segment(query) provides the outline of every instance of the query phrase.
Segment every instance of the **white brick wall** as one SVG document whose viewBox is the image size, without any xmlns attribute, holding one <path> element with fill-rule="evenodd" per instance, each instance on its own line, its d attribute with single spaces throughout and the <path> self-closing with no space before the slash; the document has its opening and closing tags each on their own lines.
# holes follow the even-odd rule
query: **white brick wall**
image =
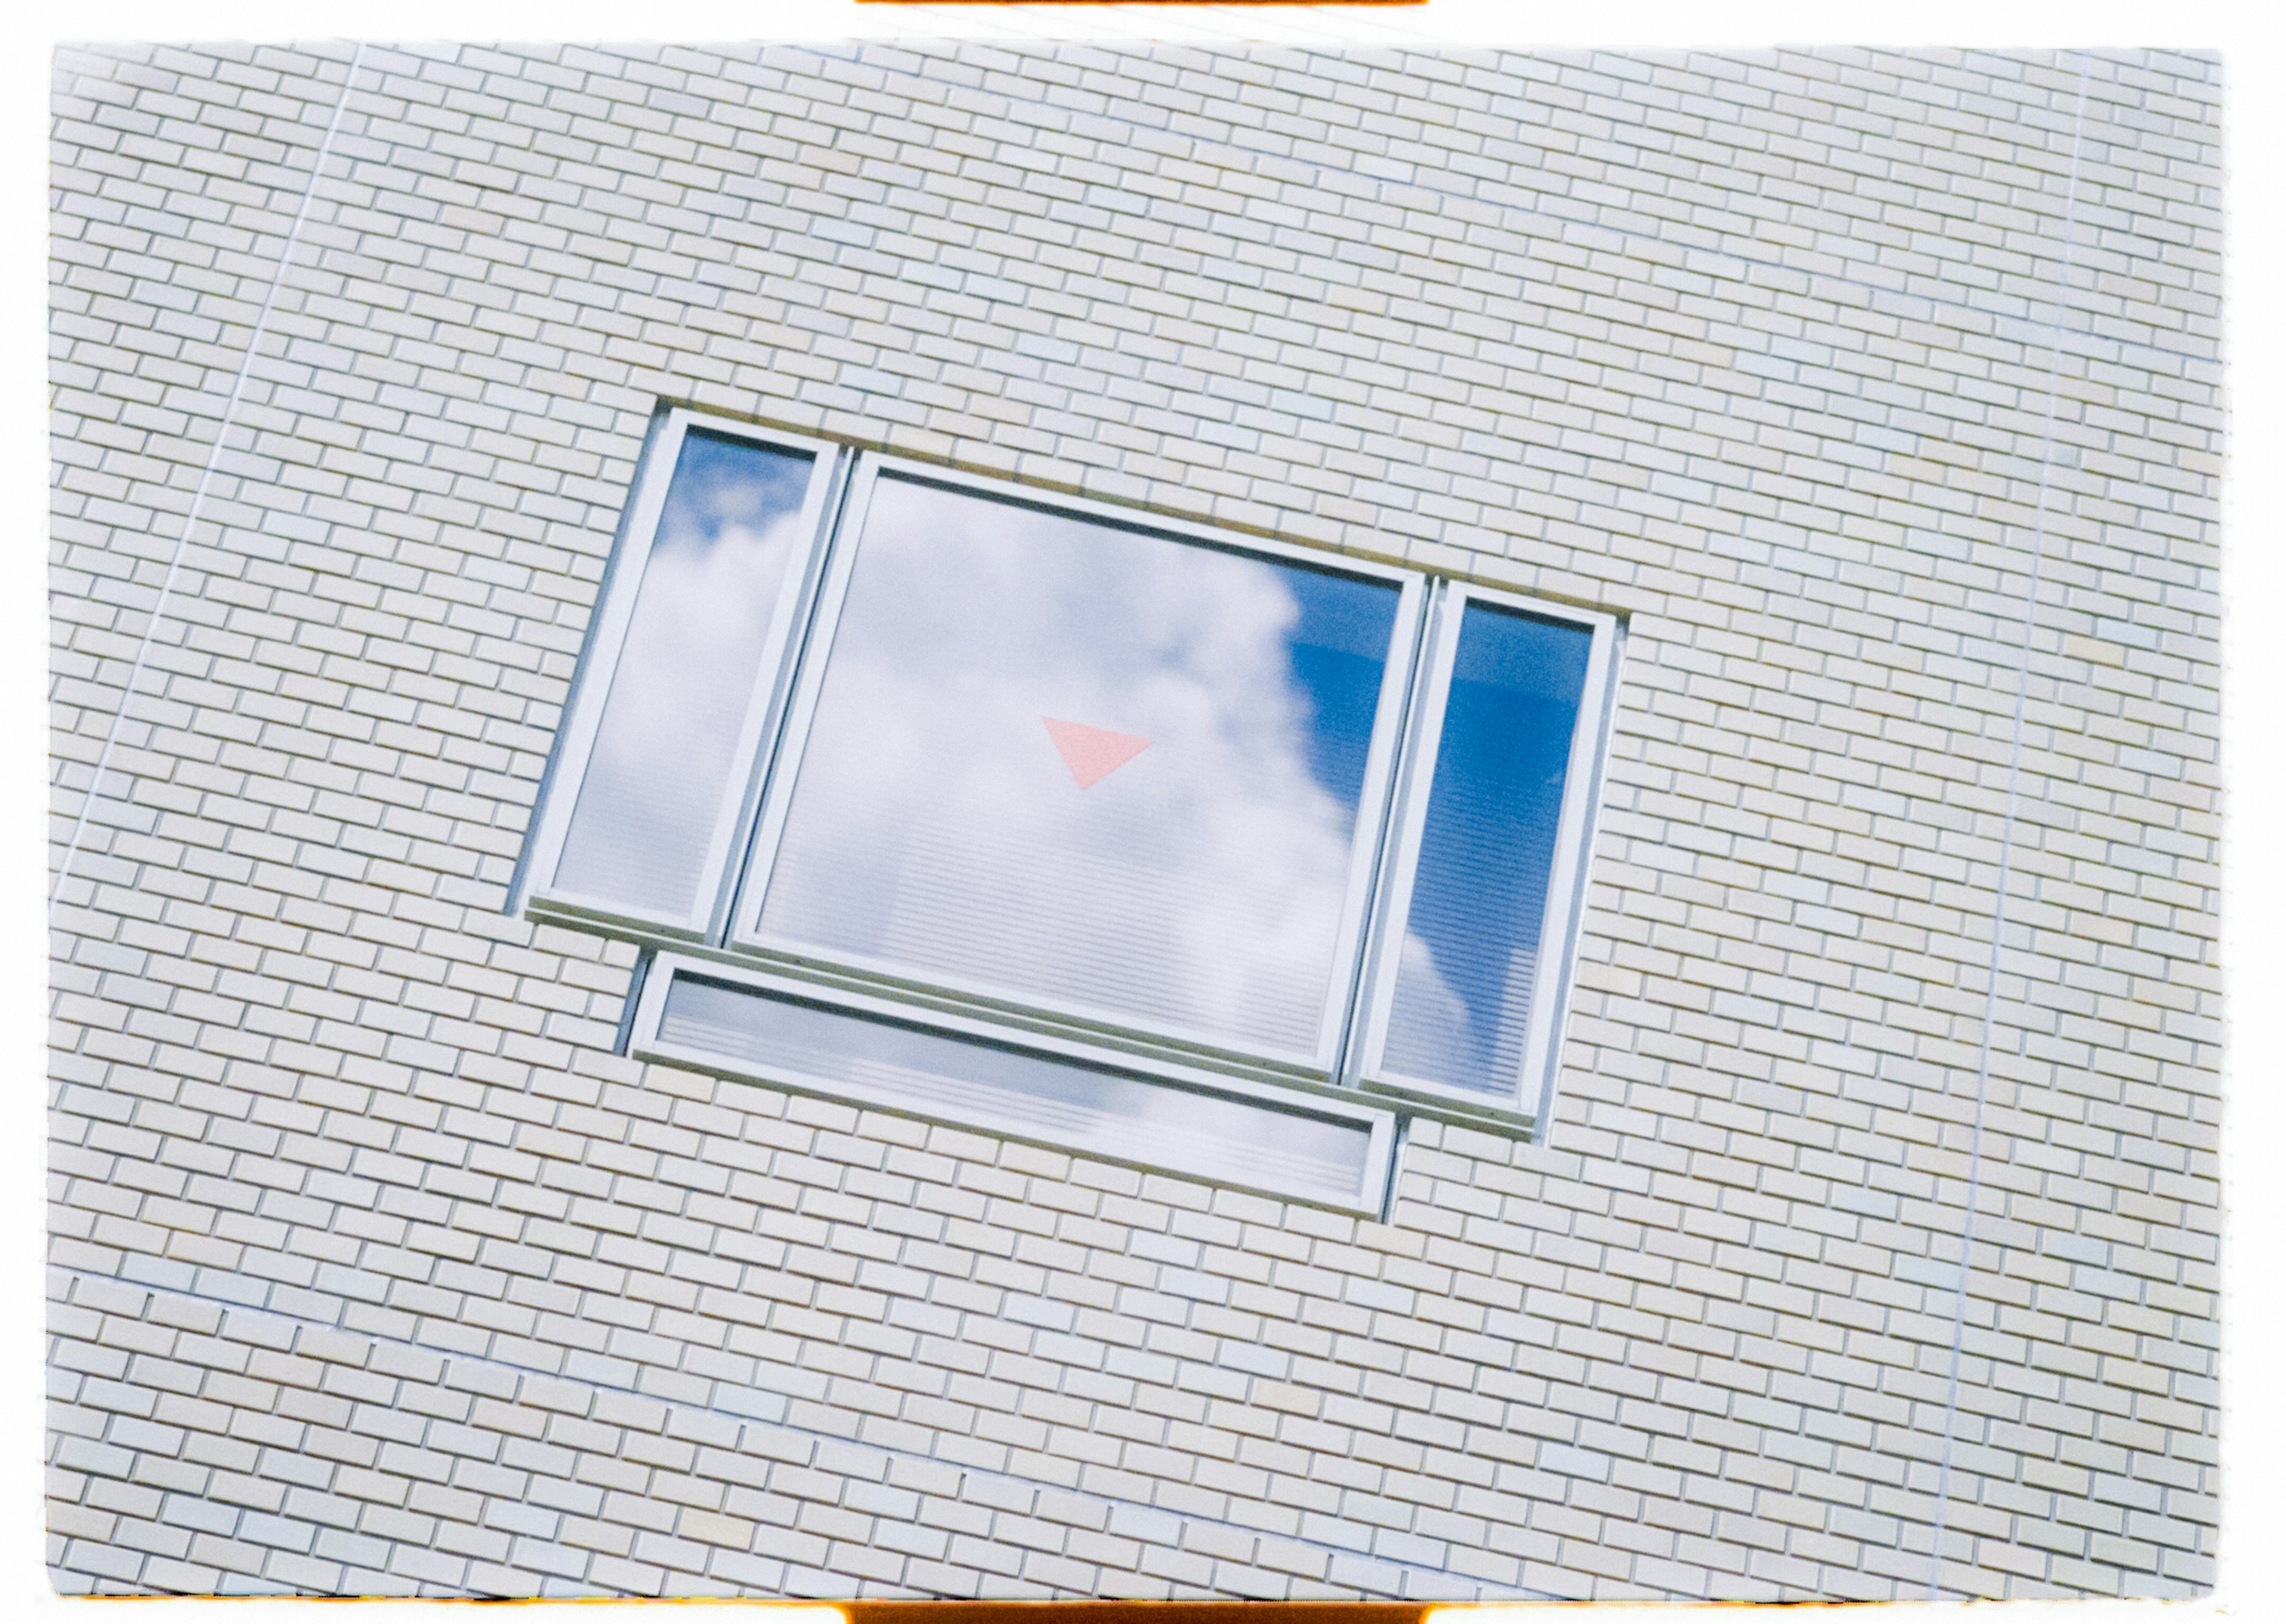
<svg viewBox="0 0 2286 1624">
<path fill-rule="evenodd" d="M 51 1565 L 62 1589 L 568 1594 L 1891 1596 L 1940 1582 L 1950 1594 L 2187 1594 L 2211 1582 L 2214 1523 L 2219 69 L 2204 58 L 1845 51 L 1725 58 L 870 46 L 839 49 L 397 50 L 332 47 L 66 51 L 57 63 L 53 261 L 55 903 Z M 635 950 L 500 912 L 648 418 L 661 399 L 1600 606 L 1631 625 L 1565 1065 L 1545 1143 L 1420 1126 L 1386 1226 L 619 1059 L 611 1050 Z M 2014 824 L 2005 814 L 2034 536 L 2042 540 Z M 1946 1405 L 1973 1142 L 1978 1192 L 1954 1420 Z M 2009 873 L 1994 1017 L 1985 999 L 2004 838 Z"/>
</svg>

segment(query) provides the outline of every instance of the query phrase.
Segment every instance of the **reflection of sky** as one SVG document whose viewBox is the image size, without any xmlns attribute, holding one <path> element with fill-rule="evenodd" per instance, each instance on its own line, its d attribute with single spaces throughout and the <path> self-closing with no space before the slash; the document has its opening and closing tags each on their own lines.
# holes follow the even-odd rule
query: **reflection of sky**
<svg viewBox="0 0 2286 1624">
<path fill-rule="evenodd" d="M 1289 682 L 1309 702 L 1311 722 L 1305 731 L 1309 770 L 1314 780 L 1353 817 L 1358 807 L 1392 627 L 1396 591 L 1310 569 L 1281 568 L 1279 576 L 1301 612 L 1288 635 Z"/>
<path fill-rule="evenodd" d="M 556 871 L 558 887 L 600 900 L 682 916 L 690 913 L 776 602 L 795 548 L 797 522 L 811 470 L 811 458 L 694 430 L 686 433 Z"/>
<path fill-rule="evenodd" d="M 1458 1085 L 1510 1092 L 1517 1087 L 1568 758 L 1591 638 L 1587 631 L 1470 603 L 1464 613 L 1408 914 L 1383 1060 L 1386 1069 Z"/>
<path fill-rule="evenodd" d="M 763 928 L 794 941 L 1275 1051 L 1313 1051 L 1330 982 L 1368 740 L 1395 616 L 1396 589 L 894 479 L 877 485 L 764 906 Z M 1078 789 L 1041 720 L 1045 716 L 1141 737 L 1151 745 L 1090 789 Z"/>
</svg>

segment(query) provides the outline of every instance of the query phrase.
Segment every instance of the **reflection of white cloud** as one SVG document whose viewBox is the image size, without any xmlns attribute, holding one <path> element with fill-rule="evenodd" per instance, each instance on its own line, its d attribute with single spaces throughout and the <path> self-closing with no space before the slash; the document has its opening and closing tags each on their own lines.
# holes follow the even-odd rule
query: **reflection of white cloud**
<svg viewBox="0 0 2286 1624">
<path fill-rule="evenodd" d="M 1352 813 L 1310 775 L 1310 697 L 1293 682 L 1287 643 L 1300 611 L 1278 565 L 896 481 L 878 485 L 765 908 L 764 928 L 804 942 L 1276 1050 L 1314 1051 L 1328 993 L 1352 850 Z M 1152 746 L 1086 791 L 1076 785 L 1041 719 L 1046 715 L 1149 738 Z"/>
<path fill-rule="evenodd" d="M 744 449 L 731 453 L 701 445 L 701 456 L 678 468 L 673 496 L 662 516 L 556 872 L 556 884 L 572 892 L 681 913 L 690 910 L 776 600 L 795 548 L 806 468 L 780 454 Z"/>
<path fill-rule="evenodd" d="M 1431 946 L 1409 927 L 1400 943 L 1396 986 L 1383 1045 L 1383 1069 L 1411 1076 L 1449 1082 L 1465 1077 L 1473 1068 L 1468 1005 L 1443 975 Z"/>
<path fill-rule="evenodd" d="M 1497 1007 L 1475 1012 L 1446 978 L 1430 943 L 1408 927 L 1400 948 L 1398 977 L 1383 1052 L 1383 1071 L 1462 1086 L 1507 1092 L 1517 1086 L 1538 957 L 1534 946 L 1511 947 Z"/>
</svg>

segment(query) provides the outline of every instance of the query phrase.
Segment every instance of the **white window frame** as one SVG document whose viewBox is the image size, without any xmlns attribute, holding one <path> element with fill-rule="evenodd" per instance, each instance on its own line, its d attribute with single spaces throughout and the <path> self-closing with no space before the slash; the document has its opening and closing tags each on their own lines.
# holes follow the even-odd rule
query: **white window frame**
<svg viewBox="0 0 2286 1624">
<path fill-rule="evenodd" d="M 848 452 L 832 442 L 721 420 L 677 407 L 655 422 L 605 578 L 539 801 L 540 811 L 516 885 L 522 899 L 545 911 L 603 922 L 648 926 L 671 937 L 702 942 L 719 934 L 728 904 L 727 867 L 744 845 L 761 773 L 764 742 L 775 735 L 809 600 L 814 594 L 822 535 L 837 487 L 846 477 Z M 682 916 L 585 895 L 556 883 L 555 877 L 624 647 L 671 484 L 687 434 L 694 428 L 772 449 L 809 453 L 813 467 L 797 524 L 800 542 L 780 588 L 690 910 Z"/>
<path fill-rule="evenodd" d="M 1044 496 L 1020 486 L 905 460 L 869 453 L 861 458 L 839 522 L 785 727 L 743 878 L 729 944 L 774 961 L 815 962 L 815 953 L 796 941 L 764 933 L 760 921 L 874 492 L 882 477 L 903 479 L 1060 515 L 1068 515 L 1231 553 L 1277 559 L 1398 587 L 1399 601 L 1352 842 L 1352 863 L 1315 1048 L 1307 1052 L 1236 1049 L 1210 1035 L 976 981 L 930 974 L 859 955 L 835 953 L 830 962 L 893 984 L 1066 1018 L 1080 1029 L 1115 1035 L 1141 1035 L 1188 1049 L 1320 1074 L 1330 1073 L 1343 1045 L 1352 974 L 1362 949 L 1381 824 L 1385 817 L 1400 740 L 1407 682 L 1417 647 L 1427 582 L 1419 573 L 1367 561 L 1355 561 L 1075 498 Z"/>
<path fill-rule="evenodd" d="M 866 1103 L 862 1089 L 815 1077 L 763 1076 L 732 1057 L 686 1052 L 658 1038 L 667 989 L 677 973 L 691 973 L 1020 1051 L 1105 1065 L 1177 1088 L 1246 1098 L 1307 1097 L 1310 1109 L 1374 1123 L 1375 1155 L 1391 1158 L 1407 1117 L 1420 1116 L 1538 1136 L 1545 1129 L 1570 1000 L 1623 647 L 1624 624 L 1612 613 L 1435 575 L 1431 571 L 1301 547 L 768 428 L 728 422 L 678 406 L 658 418 L 623 521 L 511 896 L 510 909 L 633 939 L 659 953 L 626 1025 L 629 1053 Z M 1349 880 L 1318 1042 L 1309 1052 L 1239 1049 L 1207 1034 L 850 955 L 828 954 L 763 934 L 759 923 L 873 497 L 883 478 L 908 480 L 1186 543 L 1391 584 L 1400 594 L 1360 794 Z M 779 592 L 693 909 L 677 918 L 571 893 L 552 884 L 684 438 L 698 429 L 814 459 L 800 520 L 806 543 Z M 1404 1076 L 1383 1065 L 1398 966 L 1464 614 L 1473 603 L 1580 627 L 1591 634 L 1541 927 L 1540 962 L 1519 1069 L 1507 1095 Z M 1053 1142 L 1020 1120 L 982 1121 L 948 1107 L 942 1119 L 1037 1142 Z M 1361 1209 L 1387 1201 L 1386 1164 Z"/>
<path fill-rule="evenodd" d="M 1616 616 L 1446 579 L 1437 583 L 1415 709 L 1409 723 L 1370 943 L 1363 969 L 1364 991 L 1352 1010 L 1358 1030 L 1346 1079 L 1371 1092 L 1526 1113 L 1535 1124 L 1544 1122 L 1558 1060 L 1563 1017 L 1568 1009 L 1596 808 L 1599 804 L 1621 632 Z M 1541 925 L 1539 964 L 1517 1075 L 1507 1097 L 1395 1072 L 1383 1064 L 1404 932 L 1407 922 L 1464 613 L 1471 603 L 1580 627 L 1590 633 L 1589 652 L 1574 719 L 1565 788 Z"/>
</svg>

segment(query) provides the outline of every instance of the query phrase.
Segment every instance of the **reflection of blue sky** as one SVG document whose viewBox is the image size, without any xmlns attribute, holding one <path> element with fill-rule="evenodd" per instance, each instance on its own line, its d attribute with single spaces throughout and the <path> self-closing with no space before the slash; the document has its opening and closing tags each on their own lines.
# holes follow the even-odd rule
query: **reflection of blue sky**
<svg viewBox="0 0 2286 1624">
<path fill-rule="evenodd" d="M 784 516 L 800 511 L 813 467 L 808 454 L 769 448 L 696 428 L 685 433 L 654 543 L 654 561 L 662 553 L 712 554 L 758 535 Z"/>
<path fill-rule="evenodd" d="M 1274 1051 L 1310 1052 L 1320 1035 L 1349 873 L 1364 764 L 1394 618 L 1397 589 L 899 480 L 876 485 L 764 907 L 764 929 L 800 942 Z M 1042 724 L 1044 715 L 1148 738 L 1150 746 L 1089 790 L 1077 789 Z"/>
<path fill-rule="evenodd" d="M 597 899 L 683 916 L 692 910 L 716 813 L 721 803 L 776 600 L 795 548 L 795 527 L 811 472 L 811 458 L 694 430 L 684 438 L 556 871 L 558 887 Z"/>
<path fill-rule="evenodd" d="M 1383 1062 L 1388 1069 L 1463 1086 L 1508 1092 L 1515 1089 L 1539 959 L 1540 938 L 1568 760 L 1590 643 L 1588 631 L 1471 603 L 1463 617 L 1411 899 Z"/>
<path fill-rule="evenodd" d="M 1300 612 L 1286 636 L 1289 682 L 1309 701 L 1311 721 L 1307 733 L 1308 766 L 1314 780 L 1354 816 L 1362 790 L 1375 713 L 1394 622 L 1399 590 L 1392 586 L 1289 565 L 1278 572 Z"/>
</svg>

